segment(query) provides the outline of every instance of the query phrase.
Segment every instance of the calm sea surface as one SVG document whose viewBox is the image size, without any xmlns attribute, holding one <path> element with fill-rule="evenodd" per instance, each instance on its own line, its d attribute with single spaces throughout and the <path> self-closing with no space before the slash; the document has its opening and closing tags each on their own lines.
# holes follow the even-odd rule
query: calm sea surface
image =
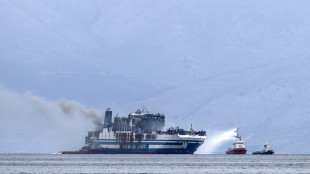
<svg viewBox="0 0 310 174">
<path fill-rule="evenodd" d="M 71 155 L 27 154 L 0 154 L 0 174 L 13 173 L 179 173 L 210 173 L 214 174 L 219 173 L 238 173 L 242 174 L 261 173 L 268 173 L 272 174 L 281 173 L 281 174 L 288 173 L 310 173 L 310 155 L 278 155 L 264 156 L 242 155 L 164 155 Z"/>
</svg>

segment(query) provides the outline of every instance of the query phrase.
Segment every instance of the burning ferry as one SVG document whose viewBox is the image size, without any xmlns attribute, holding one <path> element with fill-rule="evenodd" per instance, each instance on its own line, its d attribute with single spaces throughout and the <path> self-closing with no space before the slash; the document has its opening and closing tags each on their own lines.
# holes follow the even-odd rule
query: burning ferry
<svg viewBox="0 0 310 174">
<path fill-rule="evenodd" d="M 104 123 L 98 125 L 96 131 L 89 131 L 85 139 L 85 144 L 79 151 L 62 151 L 58 154 L 192 154 L 197 150 L 199 146 L 203 144 L 206 137 L 206 131 L 194 131 L 192 128 L 188 131 L 178 128 L 170 128 L 164 131 L 163 129 L 165 125 L 165 115 L 157 113 L 158 114 L 150 114 L 146 108 L 139 109 L 135 112 L 128 115 L 128 117 L 121 117 L 115 116 L 112 123 L 112 112 L 109 107 L 105 113 Z"/>
</svg>

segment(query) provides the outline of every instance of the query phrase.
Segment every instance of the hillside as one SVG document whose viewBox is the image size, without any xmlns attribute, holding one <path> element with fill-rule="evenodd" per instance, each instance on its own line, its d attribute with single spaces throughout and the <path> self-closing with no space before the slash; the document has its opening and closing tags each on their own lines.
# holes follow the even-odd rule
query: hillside
<svg viewBox="0 0 310 174">
<path fill-rule="evenodd" d="M 179 126 L 189 129 L 191 122 L 196 129 L 203 129 L 209 132 L 223 132 L 238 126 L 250 152 L 260 149 L 267 138 L 276 153 L 310 153 L 309 143 L 310 103 L 310 51 L 308 47 L 310 43 L 310 14 L 308 10 L 309 1 L 261 1 L 257 2 L 239 1 L 192 1 L 182 0 L 168 1 L 96 1 L 78 2 L 69 0 L 65 1 L 29 1 L 1 0 L 0 5 L 0 118 L 0 152 L 30 152 L 51 153 L 60 150 L 80 147 L 87 130 L 93 128 L 91 121 L 85 120 L 80 112 L 75 116 L 68 116 L 59 109 L 60 101 L 73 102 L 78 110 L 89 111 L 93 108 L 100 115 L 109 106 L 115 114 L 125 115 L 143 105 L 147 105 L 151 111 L 164 113 L 167 117 L 166 126 Z M 231 144 L 227 142 L 216 150 L 223 153 Z M 26 146 L 21 147 L 19 143 L 37 137 Z M 40 104 L 35 105 L 29 98 L 34 100 Z"/>
</svg>

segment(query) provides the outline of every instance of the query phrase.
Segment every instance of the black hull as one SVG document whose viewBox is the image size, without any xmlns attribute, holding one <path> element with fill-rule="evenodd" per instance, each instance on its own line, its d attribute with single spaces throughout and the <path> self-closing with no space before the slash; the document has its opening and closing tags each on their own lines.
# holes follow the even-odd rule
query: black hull
<svg viewBox="0 0 310 174">
<path fill-rule="evenodd" d="M 271 151 L 263 152 L 259 151 L 251 153 L 254 155 L 270 155 L 274 154 L 274 152 L 272 149 Z"/>
</svg>

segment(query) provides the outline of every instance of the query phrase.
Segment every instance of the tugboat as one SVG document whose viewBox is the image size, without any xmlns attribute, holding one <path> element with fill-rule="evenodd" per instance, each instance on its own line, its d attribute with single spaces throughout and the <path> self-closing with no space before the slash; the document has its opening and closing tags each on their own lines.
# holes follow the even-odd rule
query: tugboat
<svg viewBox="0 0 310 174">
<path fill-rule="evenodd" d="M 245 147 L 240 135 L 239 135 L 238 131 L 238 127 L 235 132 L 238 134 L 235 136 L 235 140 L 234 141 L 233 146 L 226 151 L 226 154 L 246 154 L 247 150 Z"/>
<path fill-rule="evenodd" d="M 258 151 L 251 153 L 254 155 L 270 155 L 274 154 L 274 151 L 271 149 L 269 144 L 268 143 L 267 141 L 265 145 L 264 144 L 264 149 L 260 150 L 262 151 Z"/>
</svg>

